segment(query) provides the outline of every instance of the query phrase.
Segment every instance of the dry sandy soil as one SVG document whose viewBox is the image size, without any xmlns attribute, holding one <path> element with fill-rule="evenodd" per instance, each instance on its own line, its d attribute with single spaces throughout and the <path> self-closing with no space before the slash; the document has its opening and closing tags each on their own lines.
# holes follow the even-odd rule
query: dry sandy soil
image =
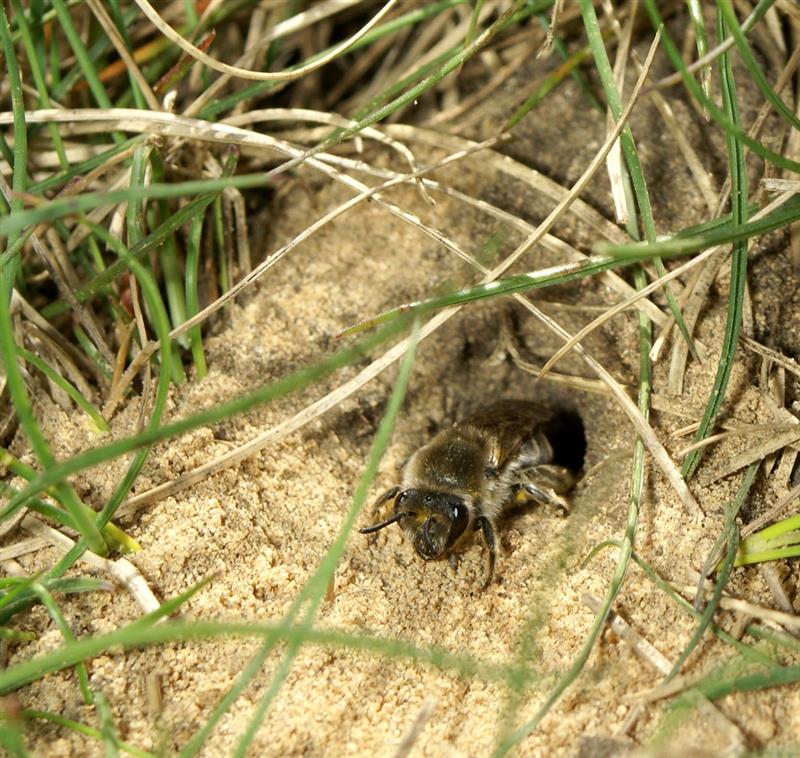
<svg viewBox="0 0 800 758">
<path fill-rule="evenodd" d="M 603 596 L 615 563 L 616 551 L 606 549 L 582 567 L 592 546 L 623 535 L 634 437 L 629 424 L 612 399 L 532 377 L 504 358 L 499 334 L 506 324 L 525 358 L 540 366 L 562 341 L 509 300 L 469 306 L 421 343 L 404 406 L 371 498 L 396 482 L 405 459 L 437 430 L 496 397 L 527 398 L 577 409 L 586 425 L 586 475 L 573 494 L 573 513 L 567 519 L 544 507 L 523 509 L 503 526 L 496 584 L 479 592 L 484 553 L 477 543 L 466 546 L 456 573 L 446 562 L 422 563 L 395 526 L 371 538 L 353 533 L 337 572 L 335 592 L 319 609 L 318 626 L 389 636 L 505 663 L 524 644 L 540 678 L 516 709 L 517 724 L 531 717 L 554 682 L 573 660 L 594 618 L 582 596 Z M 171 597 L 212 574 L 213 582 L 184 608 L 188 618 L 276 620 L 284 613 L 340 528 L 396 374 L 394 366 L 312 424 L 239 465 L 149 507 L 122 525 L 145 547 L 131 558 L 160 599 Z M 172 390 L 169 417 L 178 418 L 280 378 L 338 348 L 332 337 L 354 321 L 423 295 L 477 280 L 465 263 L 375 203 L 360 204 L 287 257 L 218 319 L 208 340 L 209 376 Z M 429 714 L 409 754 L 416 756 L 476 756 L 492 751 L 507 702 L 503 686 L 354 652 L 306 647 L 300 652 L 251 749 L 252 756 L 393 755 L 422 710 Z M 105 654 L 90 662 L 90 678 L 110 698 L 122 738 L 142 747 L 171 752 L 185 744 L 257 649 L 256 642 L 232 640 Z M 648 743 L 667 711 L 662 702 L 645 705 L 631 720 L 634 694 L 656 686 L 663 677 L 614 634 L 603 635 L 580 679 L 519 749 L 521 755 L 620 755 Z M 741 475 L 702 485 L 703 476 L 746 447 L 748 438 L 732 437 L 710 450 L 692 489 L 706 517 L 690 518 L 659 470 L 650 461 L 636 549 L 663 577 L 681 583 L 702 565 L 723 523 L 723 503 L 735 494 Z M 521 125 L 513 141 L 501 147 L 510 168 L 532 167 L 566 188 L 576 180 L 604 140 L 605 119 L 587 107 L 571 80 Z M 795 687 L 734 696 L 692 712 L 667 739 L 673 749 L 718 754 L 743 734 L 751 747 L 792 745 L 800 731 L 800 695 Z M 287 418 L 363 368 L 366 361 L 287 399 L 156 447 L 135 492 L 170 480 Z M 650 184 L 660 234 L 706 219 L 708 212 L 652 101 L 644 99 L 631 120 Z M 751 253 L 750 291 L 756 338 L 791 355 L 800 351 L 800 298 L 785 236 L 761 240 Z M 681 399 L 666 396 L 667 358 L 656 364 L 654 388 L 667 409 L 653 412 L 653 425 L 673 455 L 687 442 L 669 434 L 697 419 L 713 379 L 725 316 L 728 265 L 723 265 L 695 331 L 708 356 L 704 365 L 690 362 Z M 523 238 L 519 231 L 440 193 L 430 207 L 415 188 L 388 192 L 389 198 L 491 263 L 508 254 Z M 260 254 L 266 255 L 350 194 L 303 170 L 252 221 Z M 615 608 L 671 662 L 681 653 L 694 628 L 693 621 L 633 566 Z M 435 178 L 536 224 L 554 202 L 480 155 L 435 173 Z M 533 294 L 534 302 L 573 332 L 620 296 L 599 278 Z M 637 317 L 627 312 L 586 339 L 585 348 L 624 384 L 635 384 L 638 361 Z M 64 604 L 80 635 L 106 632 L 137 617 L 138 608 L 123 590 L 75 597 Z M 774 421 L 773 405 L 757 388 L 759 362 L 744 353 L 733 374 L 724 417 L 743 423 Z M 278 650 L 210 736 L 204 755 L 228 755 L 282 658 Z M 489 107 L 465 120 L 464 136 L 487 137 L 549 63 L 533 60 L 498 90 Z M 719 190 L 725 172 L 723 143 L 677 91 L 670 91 L 671 104 Z M 90 721 L 71 673 L 64 671 L 21 691 L 23 704 Z M 62 458 L 97 440 L 43 396 L 37 408 Z M 31 747 L 42 756 L 101 754 L 101 747 L 53 726 L 36 725 Z M 11 662 L 55 648 L 61 638 L 40 607 L 26 614 L 26 627 L 44 632 L 39 640 L 15 652 Z M 730 592 L 773 607 L 774 600 L 758 568 L 734 570 Z M 731 657 L 731 648 L 708 636 L 689 660 L 684 673 L 695 678 Z M 571 212 L 553 232 L 585 252 L 604 234 Z M 748 522 L 784 492 L 789 482 L 760 477 L 743 517 Z M 76 485 L 89 502 L 103 502 L 122 464 L 85 475 Z M 601 170 L 583 199 L 607 220 L 613 217 L 607 176 Z M 542 268 L 559 260 L 553 252 L 539 247 L 527 254 L 514 271 Z M 133 430 L 139 408 L 133 403 L 114 418 L 115 436 Z M 407 141 L 423 165 L 445 154 L 412 135 Z M 570 354 L 557 370 L 591 377 L 581 359 Z M 20 560 L 31 571 L 54 560 L 55 549 Z M 797 587 L 797 568 L 778 567 L 791 594 Z M 369 148 L 368 160 L 399 167 L 398 159 Z M 156 675 L 162 702 L 156 711 L 146 685 Z M 758 100 L 743 91 L 745 122 Z M 723 611 L 719 624 L 733 630 L 737 619 Z M 367 504 L 361 526 L 377 517 Z"/>
</svg>

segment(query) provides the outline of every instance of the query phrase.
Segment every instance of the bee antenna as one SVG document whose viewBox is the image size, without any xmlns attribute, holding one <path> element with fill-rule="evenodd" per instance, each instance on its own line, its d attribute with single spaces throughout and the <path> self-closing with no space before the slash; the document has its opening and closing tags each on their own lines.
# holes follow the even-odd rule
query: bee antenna
<svg viewBox="0 0 800 758">
<path fill-rule="evenodd" d="M 359 532 L 363 534 L 368 534 L 376 532 L 406 517 L 413 516 L 414 514 L 407 512 L 401 512 L 393 515 L 393 516 L 382 522 L 372 526 L 359 529 Z"/>
</svg>

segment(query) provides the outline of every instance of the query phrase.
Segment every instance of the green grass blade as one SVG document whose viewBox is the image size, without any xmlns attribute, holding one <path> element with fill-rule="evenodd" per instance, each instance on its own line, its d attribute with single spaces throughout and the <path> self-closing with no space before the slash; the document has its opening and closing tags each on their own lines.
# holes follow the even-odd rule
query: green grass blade
<svg viewBox="0 0 800 758">
<path fill-rule="evenodd" d="M 591 55 L 591 50 L 587 45 L 567 56 L 563 64 L 554 71 L 546 76 L 539 87 L 526 99 L 505 123 L 502 131 L 510 131 L 532 111 L 551 92 L 562 83 L 568 74 L 578 77 L 583 89 L 587 86 L 581 77 L 579 67 L 582 62 Z M 597 101 L 587 88 L 584 93 L 593 103 L 597 103 Z"/>
<path fill-rule="evenodd" d="M 0 599 L 0 616 L 6 624 L 19 613 L 37 602 L 42 602 L 42 593 L 34 591 L 31 583 L 38 582 L 49 594 L 72 594 L 89 592 L 108 591 L 110 587 L 107 582 L 88 577 L 75 577 L 56 579 L 50 579 L 43 577 L 37 580 L 29 577 L 19 578 L 15 576 L 14 581 L 4 581 L 1 585 L 5 590 Z"/>
<path fill-rule="evenodd" d="M 69 10 L 63 0 L 52 0 L 52 5 L 58 17 L 60 29 L 68 40 L 91 92 L 100 107 L 110 109 L 113 105 L 105 90 L 94 62 L 95 58 L 89 54 L 72 22 Z"/>
<path fill-rule="evenodd" d="M 632 463 L 631 483 L 625 532 L 619 546 L 620 554 L 601 605 L 581 648 L 569 667 L 532 718 L 500 742 L 494 754 L 499 757 L 507 754 L 537 727 L 569 687 L 576 681 L 587 662 L 623 585 L 632 553 L 644 483 L 645 446 L 640 437 L 636 439 Z M 652 325 L 645 314 L 639 313 L 640 359 L 638 407 L 646 419 L 649 414 L 651 390 L 651 369 L 649 356 L 652 344 Z M 636 287 L 641 288 L 647 285 L 643 270 L 636 273 Z"/>
<path fill-rule="evenodd" d="M 453 7 L 464 4 L 468 0 L 440 0 L 439 2 L 427 3 L 423 7 L 409 12 L 372 29 L 355 43 L 347 52 L 352 53 L 384 37 L 411 26 L 415 26 L 434 16 Z M 276 88 L 276 82 L 264 81 L 250 84 L 243 87 L 237 92 L 219 99 L 206 105 L 199 113 L 199 117 L 210 120 L 218 118 L 244 100 L 258 97 L 269 93 Z M 332 46 L 286 69 L 290 71 L 308 65 L 329 53 L 334 48 Z"/>
<path fill-rule="evenodd" d="M 166 239 L 185 223 L 189 222 L 196 216 L 203 213 L 205 209 L 218 195 L 219 190 L 196 197 L 165 220 L 130 250 L 131 255 L 136 259 L 144 257 L 146 253 L 162 244 Z M 86 285 L 75 292 L 75 296 L 78 302 L 85 302 L 103 292 L 106 287 L 128 269 L 123 259 L 118 259 L 103 270 Z M 68 304 L 57 300 L 42 309 L 42 315 L 47 318 L 53 318 L 68 310 Z"/>
<path fill-rule="evenodd" d="M 762 562 L 800 556 L 800 513 L 782 520 L 768 527 L 745 538 L 740 544 L 735 566 L 747 565 Z"/>
<path fill-rule="evenodd" d="M 702 441 L 710 431 L 722 405 L 733 365 L 739 338 L 747 277 L 747 238 L 734 242 L 731 258 L 730 288 L 728 298 L 728 309 L 720 359 L 712 390 L 695 438 L 695 442 Z M 747 221 L 748 202 L 747 197 L 747 178 L 743 146 L 733 133 L 727 132 L 731 184 L 732 224 L 740 225 Z M 735 124 L 739 124 L 739 112 L 730 54 L 726 53 L 720 57 L 720 72 L 723 103 L 727 117 Z M 698 447 L 684 459 L 681 469 L 683 476 L 688 479 L 694 474 L 707 447 Z M 725 21 L 720 13 L 718 22 L 719 38 L 723 39 L 727 34 Z"/>
<path fill-rule="evenodd" d="M 580 90 L 583 96 L 592 107 L 600 113 L 605 114 L 605 108 L 595 95 L 593 90 L 587 78 L 579 68 L 573 68 L 569 73 Z M 553 47 L 565 63 L 570 63 L 572 57 L 579 53 L 591 54 L 591 50 L 588 46 L 571 54 L 569 49 L 563 38 L 557 32 L 553 37 Z M 538 19 L 544 30 L 548 33 L 550 25 L 550 21 L 546 14 L 539 14 Z"/>
<path fill-rule="evenodd" d="M 6 715 L 0 722 L 0 744 L 7 754 L 13 758 L 28 758 L 29 754 L 24 744 L 22 722 L 14 715 Z"/>
<path fill-rule="evenodd" d="M 791 546 L 779 548 L 777 547 L 759 551 L 751 547 L 740 546 L 740 551 L 736 559 L 735 566 L 741 566 L 800 557 L 800 532 L 794 534 Z"/>
<path fill-rule="evenodd" d="M 338 336 L 346 336 L 392 321 L 403 315 L 425 313 L 454 305 L 557 285 L 594 275 L 613 268 L 628 265 L 655 257 L 658 253 L 653 251 L 652 246 L 636 247 L 636 252 L 622 259 L 609 256 L 591 256 L 573 263 L 566 263 L 469 287 L 400 306 L 347 329 Z"/>
<path fill-rule="evenodd" d="M 145 259 L 144 263 L 136 263 L 135 267 L 131 268 L 134 260 L 127 248 L 115 244 L 114 248 L 124 265 L 132 271 L 141 282 L 141 277 L 145 277 L 149 284 L 150 301 L 147 302 L 148 308 L 158 308 L 158 318 L 166 311 L 159 289 L 154 283 L 153 273 L 149 269 L 149 260 Z M 138 198 L 127 205 L 127 223 L 128 241 L 130 245 L 140 244 L 146 236 L 146 209 L 144 198 Z M 130 186 L 142 189 L 145 185 L 147 169 L 150 164 L 152 151 L 149 146 L 142 146 L 135 151 L 131 167 Z M 174 360 L 172 351 L 162 356 L 162 370 L 167 372 L 178 385 L 185 381 L 185 374 L 180 360 Z M 163 241 L 167 247 L 171 234 Z M 112 245 L 111 241 L 106 235 L 106 243 Z"/>
<path fill-rule="evenodd" d="M 464 48 L 458 48 L 443 66 L 399 96 L 365 116 L 349 127 L 334 129 L 329 136 L 300 156 L 288 160 L 268 173 L 267 176 L 285 172 L 300 164 L 309 158 L 356 135 L 364 129 L 383 120 L 399 109 L 417 100 L 425 92 L 437 84 L 485 47 L 492 38 L 517 18 L 523 3 L 517 0 L 512 7 L 507 9 L 468 46 Z"/>
<path fill-rule="evenodd" d="M 51 107 L 45 76 L 32 34 L 28 20 L 23 10 L 20 0 L 11 0 L 21 38 L 28 60 L 30 71 L 34 81 L 38 99 L 39 108 L 47 108 Z M 56 124 L 49 124 L 48 129 L 52 143 L 62 168 L 67 169 L 69 164 L 60 134 Z"/>
<path fill-rule="evenodd" d="M 695 34 L 698 58 L 701 58 L 708 53 L 708 38 L 706 32 L 703 13 L 702 3 L 698 0 L 687 0 L 687 6 L 690 18 Z M 711 66 L 704 66 L 700 74 L 702 90 L 706 98 L 711 98 Z"/>
<path fill-rule="evenodd" d="M 766 98 L 773 106 L 778 114 L 795 129 L 800 129 L 800 119 L 792 112 L 769 84 L 761 68 L 755 58 L 746 40 L 732 6 L 730 0 L 719 0 L 718 6 L 725 20 L 727 28 L 735 40 L 737 49 L 743 61 L 759 89 Z"/>
<path fill-rule="evenodd" d="M 118 0 L 108 0 L 107 7 L 108 13 L 127 51 L 133 56 L 134 52 L 130 37 L 128 33 L 128 27 Z M 148 109 L 147 101 L 136 78 L 131 71 L 127 71 L 127 76 L 130 87 L 129 91 L 125 93 L 131 95 L 137 108 L 144 110 Z"/>
<path fill-rule="evenodd" d="M 753 692 L 772 687 L 797 684 L 800 680 L 800 666 L 774 666 L 766 671 L 736 676 L 724 679 L 710 678 L 697 684 L 696 688 L 711 701 L 735 693 Z"/>
<path fill-rule="evenodd" d="M 665 50 L 675 70 L 680 73 L 686 87 L 689 91 L 700 103 L 713 120 L 723 128 L 729 135 L 745 145 L 762 158 L 788 171 L 795 173 L 800 172 L 800 163 L 785 157 L 768 149 L 758 141 L 749 137 L 739 124 L 733 121 L 709 99 L 705 95 L 700 87 L 686 68 L 678 48 L 666 30 L 664 30 L 662 40 Z M 663 20 L 656 5 L 655 0 L 643 0 L 646 9 L 651 18 L 654 28 L 663 28 Z M 765 4 L 764 13 L 775 0 Z M 756 11 L 751 15 L 756 16 Z"/>
<path fill-rule="evenodd" d="M 771 644 L 775 650 L 781 649 L 788 650 L 794 653 L 800 652 L 800 641 L 795 637 L 788 634 L 783 634 L 759 625 L 752 624 L 747 627 L 747 633 L 759 640 L 764 640 Z"/>
<path fill-rule="evenodd" d="M 263 172 L 253 174 L 234 176 L 225 178 L 197 180 L 178 183 L 151 184 L 147 187 L 132 187 L 106 192 L 85 193 L 74 197 L 58 198 L 46 204 L 32 209 L 20 211 L 0 219 L 0 236 L 9 236 L 16 234 L 30 226 L 54 221 L 67 216 L 83 213 L 102 205 L 134 202 L 140 199 L 180 198 L 185 196 L 219 192 L 229 187 L 244 189 L 258 188 L 269 184 L 272 178 Z M 0 266 L 9 257 L 8 251 L 0 256 Z"/>
<path fill-rule="evenodd" d="M 201 239 L 204 221 L 204 217 L 200 214 L 192 218 L 189 232 L 187 238 L 187 252 L 185 270 L 186 305 L 187 309 L 186 313 L 187 319 L 192 318 L 200 311 L 198 286 L 199 282 L 199 268 Z M 204 378 L 207 373 L 207 368 L 203 346 L 201 328 L 199 324 L 191 328 L 189 335 L 192 355 L 198 380 Z"/>
<path fill-rule="evenodd" d="M 404 399 L 413 366 L 419 334 L 420 323 L 417 319 L 412 326 L 408 348 L 402 360 L 386 410 L 375 436 L 364 472 L 358 482 L 351 507 L 346 516 L 338 534 L 314 573 L 297 597 L 298 601 L 307 603 L 303 619 L 299 626 L 301 630 L 311 629 L 315 615 L 333 578 L 337 566 L 366 499 L 382 458 L 388 446 L 393 428 Z M 289 643 L 272 681 L 256 707 L 247 729 L 241 737 L 233 754 L 235 758 L 244 758 L 274 699 L 280 690 L 290 670 L 293 661 L 300 649 L 300 643 Z"/>
<path fill-rule="evenodd" d="M 105 150 L 85 160 L 75 164 L 40 181 L 32 183 L 29 188 L 29 193 L 43 195 L 67 184 L 76 177 L 81 177 L 90 172 L 101 165 L 105 164 L 120 154 L 128 152 L 148 139 L 147 135 L 136 135 Z"/>
<path fill-rule="evenodd" d="M 27 172 L 28 149 L 27 138 L 27 125 L 25 119 L 25 105 L 19 68 L 4 7 L 0 7 L 0 43 L 5 61 L 12 102 L 13 117 L 14 149 L 11 157 L 12 171 L 12 189 L 15 195 L 7 199 L 10 204 L 10 213 L 6 218 L 10 218 L 22 208 L 21 194 L 27 190 L 28 181 Z M 0 290 L 0 298 L 5 301 L 9 299 L 18 264 L 18 257 L 5 254 L 0 258 L 0 272 L 5 274 L 4 286 Z M 12 231 L 0 235 L 7 237 L 7 248 L 11 247 L 16 233 Z M 14 352 L 3 352 L 2 355 L 9 356 Z"/>
<path fill-rule="evenodd" d="M 71 731 L 100 741 L 103 736 L 101 730 L 73 720 L 59 714 L 30 709 L 24 709 L 21 714 L 22 718 L 26 720 L 43 720 Z M 158 758 L 157 754 L 146 751 L 121 740 L 116 742 L 117 747 L 135 758 Z"/>
<path fill-rule="evenodd" d="M 0 627 L 0 640 L 9 642 L 20 643 L 30 642 L 37 639 L 37 635 L 30 632 L 24 632 L 6 627 Z M 0 719 L 3 717 L 0 714 Z"/>
<path fill-rule="evenodd" d="M 119 754 L 118 747 L 119 740 L 114 722 L 110 704 L 107 699 L 102 693 L 98 693 L 96 699 L 95 708 L 101 728 L 101 736 L 103 743 L 106 758 L 117 758 Z"/>
<path fill-rule="evenodd" d="M 692 604 L 684 598 L 666 581 L 659 576 L 650 565 L 643 560 L 635 551 L 632 555 L 634 561 L 651 581 L 686 613 L 699 621 L 702 617 L 702 613 L 694 608 Z M 753 662 L 770 665 L 774 663 L 773 659 L 759 650 L 742 642 L 728 633 L 712 621 L 708 628 L 720 639 L 735 649 L 744 657 Z M 746 630 L 749 634 L 750 626 Z"/>
<path fill-rule="evenodd" d="M 67 39 L 89 87 L 90 91 L 101 108 L 112 108 L 113 104 L 106 93 L 105 88 L 100 80 L 100 76 L 94 63 L 94 59 L 84 45 L 77 30 L 72 22 L 66 3 L 61 0 L 52 0 L 53 8 L 58 18 L 59 27 Z"/>
<path fill-rule="evenodd" d="M 103 432 L 111 431 L 108 424 L 101 414 L 91 403 L 88 399 L 83 396 L 75 386 L 43 360 L 24 348 L 17 347 L 17 354 L 26 361 L 40 370 L 51 381 L 66 393 L 92 420 L 97 430 Z"/>
<path fill-rule="evenodd" d="M 636 439 L 632 464 L 630 497 L 625 531 L 620 546 L 620 555 L 599 610 L 583 644 L 567 670 L 547 696 L 532 718 L 500 741 L 493 755 L 504 756 L 535 730 L 568 688 L 577 680 L 586 664 L 624 582 L 633 548 L 644 481 L 644 465 L 645 447 L 641 438 Z M 619 119 L 622 111 L 611 68 L 605 50 L 593 6 L 589 0 L 579 0 L 584 23 L 598 70 L 615 119 Z M 654 240 L 655 234 L 647 191 L 630 129 L 626 127 L 620 137 L 622 144 L 628 146 L 625 156 L 630 174 L 639 178 L 634 183 L 637 201 L 649 239 Z M 640 353 L 638 406 L 644 417 L 648 418 L 651 392 L 651 371 L 649 355 L 652 344 L 652 328 L 648 318 L 640 312 L 639 319 Z M 638 289 L 647 285 L 643 270 L 637 269 L 634 280 Z"/>
<path fill-rule="evenodd" d="M 27 508 L 69 528 L 77 530 L 74 522 L 68 511 L 36 498 L 30 498 L 26 504 Z M 116 544 L 125 552 L 131 553 L 138 552 L 141 548 L 136 541 L 113 524 L 109 523 L 102 528 L 104 539 L 110 544 Z M 9 471 L 30 481 L 36 476 L 36 471 L 9 455 L 7 451 L 0 447 L 0 465 L 7 465 Z M 0 482 L 0 493 L 9 496 L 16 496 L 19 491 L 15 488 Z M 94 518 L 96 514 L 92 509 L 84 505 L 88 516 Z M 51 490 L 47 493 L 56 500 L 57 493 Z"/>
<path fill-rule="evenodd" d="M 205 621 L 167 621 L 167 622 L 133 630 L 130 625 L 103 635 L 83 638 L 63 647 L 17 663 L 0 671 L 0 693 L 6 694 L 47 675 L 67 668 L 116 647 L 139 648 L 154 644 L 179 643 L 229 637 L 274 637 L 279 640 L 366 652 L 395 660 L 416 662 L 466 677 L 479 677 L 488 681 L 504 681 L 517 673 L 515 669 L 449 651 L 437 646 L 418 647 L 404 640 L 353 633 L 334 629 L 300 629 L 297 625 L 257 623 Z"/>
<path fill-rule="evenodd" d="M 19 585 L 26 587 L 33 581 L 39 581 L 47 592 L 53 594 L 71 594 L 102 591 L 101 590 L 109 591 L 113 588 L 108 582 L 92 577 L 72 577 L 49 580 L 43 577 L 36 580 L 29 577 L 3 577 L 0 581 L 0 587 L 5 588 Z"/>
<path fill-rule="evenodd" d="M 787 226 L 800 219 L 800 197 L 792 196 L 777 208 L 759 219 L 739 223 L 727 222 L 709 225 L 706 232 L 694 235 L 695 227 L 655 243 L 637 242 L 620 244 L 608 243 L 601 243 L 595 246 L 596 254 L 612 256 L 621 261 L 625 259 L 644 260 L 643 252 L 648 249 L 652 256 L 669 256 L 686 255 L 719 245 L 747 240 Z"/>
<path fill-rule="evenodd" d="M 106 380 L 110 381 L 112 377 L 112 368 L 80 325 L 75 324 L 73 328 L 73 334 L 85 354 L 91 362 L 95 364 L 99 372 L 103 375 Z"/>
<path fill-rule="evenodd" d="M 764 529 L 757 533 L 763 540 L 772 540 L 782 535 L 788 530 L 800 529 L 800 514 L 796 514 Z M 756 537 L 755 533 L 752 537 Z"/>
<path fill-rule="evenodd" d="M 474 40 L 480 14 L 484 4 L 484 0 L 473 0 L 472 5 L 472 10 L 470 22 L 464 42 L 464 45 L 467 46 Z"/>
<path fill-rule="evenodd" d="M 226 251 L 224 224 L 222 209 L 222 199 L 219 195 L 212 205 L 210 216 L 210 224 L 212 231 L 212 238 L 214 241 L 214 248 L 217 255 L 218 284 L 221 292 L 226 293 L 232 286 L 231 276 Z"/>
<path fill-rule="evenodd" d="M 37 581 L 31 581 L 28 586 L 31 592 L 37 596 L 42 605 L 46 609 L 66 643 L 75 642 L 75 637 L 60 608 L 44 585 Z M 75 667 L 80 689 L 86 706 L 94 703 L 94 696 L 89 683 L 88 673 L 85 663 L 82 661 L 77 663 Z"/>
<path fill-rule="evenodd" d="M 721 535 L 727 544 L 726 553 L 718 571 L 718 577 L 713 589 L 711 598 L 703 612 L 699 623 L 686 646 L 673 665 L 668 675 L 664 679 L 665 683 L 674 678 L 680 671 L 687 659 L 696 648 L 706 631 L 719 606 L 719 603 L 733 567 L 739 544 L 739 532 L 736 521 L 738 513 L 747 497 L 761 462 L 751 465 L 745 475 L 735 500 L 733 504 L 726 504 L 725 523 Z"/>
<path fill-rule="evenodd" d="M 184 323 L 187 318 L 187 308 L 185 298 L 185 284 L 181 267 L 178 246 L 173 232 L 165 240 L 159 251 L 159 260 L 172 326 L 176 327 Z M 158 153 L 153 153 L 151 158 L 154 169 L 153 173 L 155 181 L 161 181 L 165 179 L 164 165 Z M 158 215 L 156 220 L 162 221 L 170 219 L 171 215 L 170 209 L 166 201 L 162 200 L 158 202 Z M 182 347 L 188 347 L 188 338 L 180 337 L 178 341 Z"/>
</svg>

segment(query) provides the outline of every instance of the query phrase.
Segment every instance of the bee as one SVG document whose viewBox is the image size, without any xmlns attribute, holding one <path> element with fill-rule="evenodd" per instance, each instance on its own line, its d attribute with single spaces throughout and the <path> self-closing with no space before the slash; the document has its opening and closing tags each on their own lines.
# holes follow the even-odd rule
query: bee
<svg viewBox="0 0 800 758">
<path fill-rule="evenodd" d="M 442 431 L 412 455 L 405 466 L 400 484 L 389 489 L 375 503 L 375 509 L 392 500 L 395 513 L 384 521 L 359 530 L 363 534 L 371 534 L 397 522 L 410 539 L 418 555 L 427 562 L 445 556 L 469 533 L 480 532 L 487 554 L 487 565 L 483 588 L 489 587 L 493 577 L 496 560 L 496 526 L 498 519 L 514 505 L 533 501 L 554 506 L 568 514 L 570 507 L 565 496 L 574 486 L 585 448 L 582 425 L 574 414 L 559 414 L 529 401 L 505 400 L 485 407 L 454 426 Z"/>
</svg>

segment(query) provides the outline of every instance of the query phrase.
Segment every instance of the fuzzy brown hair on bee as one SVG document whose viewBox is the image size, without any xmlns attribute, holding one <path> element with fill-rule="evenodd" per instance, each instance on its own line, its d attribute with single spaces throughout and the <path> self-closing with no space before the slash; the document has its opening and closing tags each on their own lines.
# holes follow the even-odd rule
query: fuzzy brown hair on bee
<svg viewBox="0 0 800 758">
<path fill-rule="evenodd" d="M 394 514 L 383 522 L 359 530 L 366 535 L 396 523 L 406 532 L 419 556 L 427 561 L 445 556 L 467 533 L 480 531 L 487 552 L 487 566 L 484 588 L 492 582 L 496 558 L 496 522 L 511 505 L 532 501 L 553 505 L 568 513 L 569 504 L 565 497 L 575 483 L 575 475 L 581 466 L 585 445 L 581 423 L 572 414 L 567 424 L 572 429 L 565 435 L 564 416 L 529 401 L 507 400 L 487 406 L 456 425 L 439 433 L 427 444 L 414 453 L 405 466 L 400 485 L 391 488 L 376 501 L 375 508 L 393 500 Z"/>
</svg>

